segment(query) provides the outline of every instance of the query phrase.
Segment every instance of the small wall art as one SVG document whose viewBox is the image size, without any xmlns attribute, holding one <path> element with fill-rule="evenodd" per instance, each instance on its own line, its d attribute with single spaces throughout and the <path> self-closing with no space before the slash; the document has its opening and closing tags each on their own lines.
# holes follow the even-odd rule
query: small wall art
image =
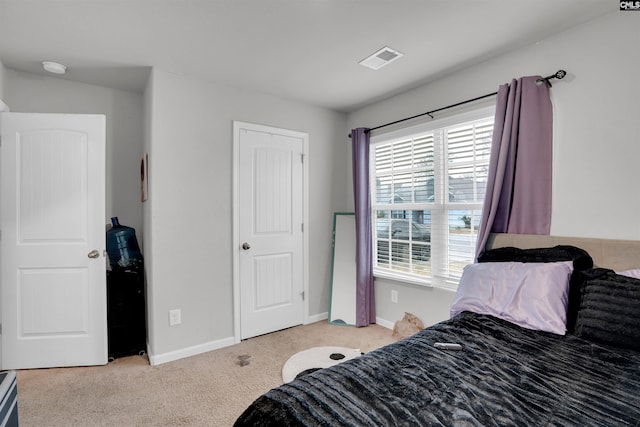
<svg viewBox="0 0 640 427">
<path fill-rule="evenodd" d="M 148 153 L 145 153 L 142 158 L 140 166 L 141 186 L 141 201 L 144 202 L 147 200 L 148 196 Z"/>
</svg>

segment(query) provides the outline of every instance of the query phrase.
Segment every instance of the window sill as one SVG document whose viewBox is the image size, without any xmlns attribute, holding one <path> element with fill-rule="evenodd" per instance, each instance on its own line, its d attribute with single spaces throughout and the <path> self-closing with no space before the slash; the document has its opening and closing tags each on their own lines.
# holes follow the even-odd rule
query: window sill
<svg viewBox="0 0 640 427">
<path fill-rule="evenodd" d="M 418 287 L 433 289 L 433 288 L 455 292 L 457 292 L 458 282 L 447 281 L 443 279 L 438 280 L 432 278 L 428 279 L 417 277 L 412 277 L 407 275 L 395 274 L 390 272 L 378 270 L 374 270 L 374 279 L 378 279 L 389 280 L 411 285 L 420 286 Z"/>
<path fill-rule="evenodd" d="M 405 283 L 416 285 L 423 287 L 431 288 L 434 286 L 428 279 L 399 274 L 395 274 L 391 272 L 378 270 L 374 270 L 374 278 L 379 278 L 388 280 L 392 280 L 400 282 Z"/>
</svg>

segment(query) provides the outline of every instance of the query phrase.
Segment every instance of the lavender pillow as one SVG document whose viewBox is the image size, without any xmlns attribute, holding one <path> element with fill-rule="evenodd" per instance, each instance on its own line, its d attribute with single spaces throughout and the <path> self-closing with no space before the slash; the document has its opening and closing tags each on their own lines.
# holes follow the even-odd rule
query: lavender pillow
<svg viewBox="0 0 640 427">
<path fill-rule="evenodd" d="M 467 265 L 464 269 L 450 313 L 452 317 L 464 311 L 492 315 L 525 328 L 550 332 L 561 335 L 566 333 L 567 306 L 570 276 L 573 270 L 572 261 L 550 263 L 492 262 Z"/>
<path fill-rule="evenodd" d="M 630 269 L 632 270 L 620 271 L 622 272 L 617 272 L 617 274 L 628 277 L 640 279 L 640 269 Z"/>
</svg>

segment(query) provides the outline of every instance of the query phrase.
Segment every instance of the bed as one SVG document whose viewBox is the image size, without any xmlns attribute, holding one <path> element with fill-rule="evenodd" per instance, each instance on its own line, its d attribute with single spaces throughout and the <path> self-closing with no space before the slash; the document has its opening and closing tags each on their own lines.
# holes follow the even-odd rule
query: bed
<svg viewBox="0 0 640 427">
<path fill-rule="evenodd" d="M 316 371 L 269 391 L 255 401 L 236 421 L 235 426 L 508 426 L 640 426 L 640 278 L 640 242 L 509 235 L 493 235 L 479 263 L 465 270 L 452 308 L 452 318 L 425 329 L 408 338 L 332 367 Z M 512 287 L 506 304 L 501 283 L 520 283 L 515 292 Z M 461 351 L 438 348 L 436 343 L 460 343 Z M 499 310 L 492 306 L 497 300 Z"/>
</svg>

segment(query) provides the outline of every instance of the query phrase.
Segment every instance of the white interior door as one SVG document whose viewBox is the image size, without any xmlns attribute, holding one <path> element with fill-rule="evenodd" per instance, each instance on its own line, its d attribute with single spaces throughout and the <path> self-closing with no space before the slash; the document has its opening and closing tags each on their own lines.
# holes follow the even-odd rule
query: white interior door
<svg viewBox="0 0 640 427">
<path fill-rule="evenodd" d="M 303 156 L 306 145 L 307 134 L 250 124 L 235 122 L 234 127 L 237 161 L 236 181 L 237 179 L 236 252 L 239 266 L 240 324 L 241 339 L 247 338 L 301 324 L 304 319 L 304 240 L 303 225 L 304 219 L 303 198 L 304 179 Z"/>
<path fill-rule="evenodd" d="M 2 320 L 2 369 L 13 369 L 107 364 L 106 284 L 105 265 L 105 117 L 101 115 L 2 113 L 0 117 L 1 144 L 0 225 L 1 232 L 0 247 L 1 260 L 0 281 Z"/>
</svg>

